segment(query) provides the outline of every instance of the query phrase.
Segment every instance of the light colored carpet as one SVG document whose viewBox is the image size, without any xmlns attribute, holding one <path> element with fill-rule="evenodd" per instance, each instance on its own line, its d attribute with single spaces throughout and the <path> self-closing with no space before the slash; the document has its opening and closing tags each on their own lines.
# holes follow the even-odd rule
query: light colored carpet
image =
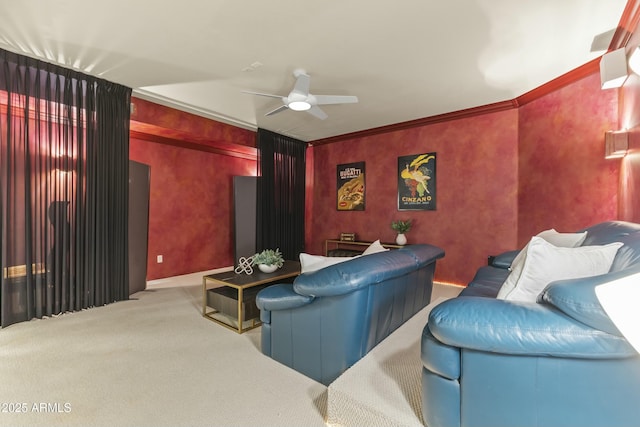
<svg viewBox="0 0 640 427">
<path fill-rule="evenodd" d="M 446 298 L 440 297 L 415 315 L 382 342 L 371 350 L 367 356 L 359 361 L 328 386 L 328 424 L 334 426 L 391 427 L 420 427 L 424 425 L 422 414 L 422 399 L 420 341 L 422 330 L 426 324 L 430 310 Z"/>
<path fill-rule="evenodd" d="M 263 355 L 259 350 L 260 328 L 240 335 L 201 317 L 201 287 L 196 279 L 185 286 L 172 287 L 169 282 L 133 295 L 132 300 L 52 318 L 21 323 L 0 330 L 0 426 L 154 426 L 324 426 L 327 418 L 327 388 Z M 399 396 L 384 392 L 391 405 L 408 397 L 398 381 Z M 414 417 L 416 403 L 406 404 Z M 377 387 L 370 383 L 366 387 Z"/>
<path fill-rule="evenodd" d="M 0 425 L 5 426 L 288 426 L 325 426 L 326 387 L 262 355 L 259 349 L 259 329 L 240 335 L 203 318 L 200 313 L 201 287 L 192 286 L 143 291 L 134 295 L 137 299 L 49 319 L 29 321 L 0 330 Z"/>
</svg>

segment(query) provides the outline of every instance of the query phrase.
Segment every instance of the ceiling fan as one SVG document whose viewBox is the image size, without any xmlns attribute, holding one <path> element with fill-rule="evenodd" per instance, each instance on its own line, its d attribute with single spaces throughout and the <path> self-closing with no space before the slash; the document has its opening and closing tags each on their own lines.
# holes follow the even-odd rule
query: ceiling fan
<svg viewBox="0 0 640 427">
<path fill-rule="evenodd" d="M 275 109 L 266 113 L 265 116 L 270 116 L 285 110 L 290 109 L 296 111 L 305 111 L 318 118 L 324 120 L 329 116 L 318 106 L 322 105 L 351 103 L 357 103 L 359 99 L 355 96 L 327 95 L 314 95 L 309 93 L 310 81 L 310 76 L 302 69 L 297 69 L 293 71 L 296 82 L 292 91 L 286 96 L 261 93 L 249 91 L 242 91 L 245 93 L 262 96 L 281 99 L 283 104 Z"/>
</svg>

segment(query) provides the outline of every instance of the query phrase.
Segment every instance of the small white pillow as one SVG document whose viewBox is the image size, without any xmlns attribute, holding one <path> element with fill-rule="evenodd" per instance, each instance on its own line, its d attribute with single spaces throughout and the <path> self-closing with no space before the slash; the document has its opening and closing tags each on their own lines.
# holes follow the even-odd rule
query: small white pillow
<svg viewBox="0 0 640 427">
<path fill-rule="evenodd" d="M 336 264 L 350 260 L 356 257 L 328 257 L 304 253 L 300 253 L 299 257 L 301 266 L 301 274 L 318 270 L 328 266 Z"/>
<path fill-rule="evenodd" d="M 525 260 L 520 266 L 516 266 L 499 292 L 498 299 L 503 299 L 515 301 L 521 301 L 536 302 L 538 294 L 552 281 L 594 276 L 608 272 L 618 250 L 623 244 L 619 242 L 598 246 L 587 246 L 572 248 L 557 247 L 548 242 L 543 238 L 534 236 L 528 244 Z M 511 290 L 505 287 L 512 275 L 519 275 L 518 279 Z"/>
<path fill-rule="evenodd" d="M 380 252 L 388 251 L 389 249 L 383 247 L 379 239 L 367 247 L 367 248 L 363 253 L 362 255 L 367 255 Z"/>
</svg>

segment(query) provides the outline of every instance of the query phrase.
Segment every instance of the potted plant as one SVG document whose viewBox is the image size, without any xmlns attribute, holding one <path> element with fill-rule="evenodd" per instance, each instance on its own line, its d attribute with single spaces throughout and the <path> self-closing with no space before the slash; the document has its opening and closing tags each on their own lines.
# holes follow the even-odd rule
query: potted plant
<svg viewBox="0 0 640 427">
<path fill-rule="evenodd" d="M 266 249 L 259 253 L 257 253 L 252 257 L 252 261 L 254 265 L 258 265 L 258 267 L 261 271 L 267 273 L 271 273 L 284 265 L 284 259 L 278 247 L 276 250 Z"/>
<path fill-rule="evenodd" d="M 396 243 L 399 245 L 406 245 L 407 241 L 405 234 L 407 232 L 411 229 L 412 224 L 411 220 L 405 220 L 407 221 L 399 220 L 397 221 L 392 221 L 391 228 L 397 232 Z"/>
</svg>

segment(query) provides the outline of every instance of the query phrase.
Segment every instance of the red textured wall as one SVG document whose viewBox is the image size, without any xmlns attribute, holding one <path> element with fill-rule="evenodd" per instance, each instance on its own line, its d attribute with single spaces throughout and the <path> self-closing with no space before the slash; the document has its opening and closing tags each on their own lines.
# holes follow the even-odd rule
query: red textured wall
<svg viewBox="0 0 640 427">
<path fill-rule="evenodd" d="M 338 237 L 340 232 L 356 232 L 359 239 L 393 241 L 395 234 L 389 224 L 394 219 L 414 219 L 414 228 L 408 233 L 409 243 L 428 242 L 445 248 L 446 256 L 437 266 L 436 280 L 464 284 L 469 281 L 478 267 L 486 263 L 487 256 L 522 246 L 530 236 L 545 228 L 572 230 L 617 216 L 617 186 L 620 161 L 604 160 L 604 131 L 617 128 L 617 91 L 600 91 L 598 74 L 594 74 L 516 109 L 342 141 L 310 148 L 308 158 L 306 252 L 322 254 L 324 239 Z M 132 139 L 131 159 L 152 165 L 149 279 L 159 278 L 231 265 L 233 250 L 231 240 L 231 176 L 255 174 L 256 162 L 222 155 Z M 427 152 L 437 152 L 437 211 L 397 211 L 397 157 Z M 255 133 L 148 103 L 140 103 L 133 119 L 167 129 L 179 130 L 178 134 L 205 135 L 212 140 L 247 146 L 255 145 Z M 362 212 L 338 212 L 336 208 L 336 165 L 360 161 L 366 164 L 366 209 Z M 157 253 L 166 257 L 163 264 L 154 263 Z M 174 139 L 177 132 L 166 131 Z"/>
<path fill-rule="evenodd" d="M 517 208 L 517 109 L 496 113 L 318 146 L 313 148 L 314 187 L 312 216 L 308 222 L 307 252 L 322 253 L 324 239 L 338 237 L 340 232 L 355 232 L 360 240 L 392 242 L 396 234 L 390 227 L 391 220 L 412 219 L 415 225 L 407 235 L 409 243 L 427 242 L 445 248 L 446 257 L 437 263 L 436 274 L 438 280 L 463 284 L 470 280 L 476 268 L 486 262 L 488 255 L 512 248 L 516 242 Z M 397 157 L 402 156 L 436 151 L 437 211 L 397 211 Z M 339 164 L 364 161 L 366 170 L 366 207 L 364 211 L 336 211 L 336 166 Z"/>
<path fill-rule="evenodd" d="M 130 159 L 151 165 L 151 181 L 149 215 L 149 239 L 148 280 L 196 272 L 233 265 L 232 227 L 233 221 L 232 200 L 232 177 L 236 175 L 256 175 L 256 163 L 242 159 L 133 139 L 130 144 Z M 163 255 L 163 264 L 156 263 L 156 255 Z"/>
<path fill-rule="evenodd" d="M 599 74 L 594 74 L 521 107 L 519 111 L 519 199 L 518 242 L 523 246 L 531 236 L 544 229 L 555 228 L 559 231 L 573 231 L 602 221 L 617 219 L 618 207 L 617 193 L 620 161 L 604 159 L 604 134 L 607 130 L 616 129 L 618 120 L 618 98 L 615 90 L 601 90 Z"/>
<path fill-rule="evenodd" d="M 322 253 L 324 238 L 337 238 L 340 232 L 356 232 L 361 240 L 393 241 L 394 233 L 388 226 L 393 219 L 414 219 L 415 227 L 408 233 L 409 243 L 428 242 L 444 248 L 447 255 L 436 267 L 436 280 L 465 284 L 472 278 L 477 268 L 486 263 L 487 256 L 523 246 L 532 235 L 544 229 L 554 227 L 560 231 L 575 230 L 597 222 L 617 218 L 617 189 L 619 161 L 604 160 L 604 132 L 617 126 L 617 92 L 600 90 L 598 74 L 594 74 L 513 110 L 463 119 L 314 147 L 314 196 L 307 251 Z M 397 211 L 395 178 L 398 156 L 432 151 L 437 152 L 437 179 L 438 209 L 433 212 Z M 362 212 L 338 212 L 335 207 L 336 187 L 336 164 L 366 161 L 366 210 Z"/>
<path fill-rule="evenodd" d="M 181 134 L 189 135 L 204 145 L 208 145 L 207 142 L 217 142 L 237 144 L 252 147 L 256 146 L 255 132 L 219 122 L 164 106 L 138 98 L 133 98 L 132 102 L 135 106 L 130 118 L 140 123 L 149 124 L 160 128 L 159 134 L 163 136 L 174 137 Z"/>
<path fill-rule="evenodd" d="M 176 135 L 192 136 L 205 145 L 225 144 L 255 145 L 255 133 L 147 102 L 135 100 L 136 113 L 132 118 L 139 122 L 155 125 L 151 129 L 159 135 L 158 141 L 167 142 L 167 135 L 175 145 L 153 142 L 154 135 L 146 135 L 145 140 L 132 137 L 130 141 L 130 159 L 150 165 L 151 169 L 149 227 L 149 253 L 147 279 L 149 280 L 208 270 L 233 265 L 232 217 L 232 180 L 234 175 L 256 175 L 256 161 L 232 156 L 180 147 Z M 163 255 L 163 264 L 156 263 L 156 255 Z"/>
</svg>

